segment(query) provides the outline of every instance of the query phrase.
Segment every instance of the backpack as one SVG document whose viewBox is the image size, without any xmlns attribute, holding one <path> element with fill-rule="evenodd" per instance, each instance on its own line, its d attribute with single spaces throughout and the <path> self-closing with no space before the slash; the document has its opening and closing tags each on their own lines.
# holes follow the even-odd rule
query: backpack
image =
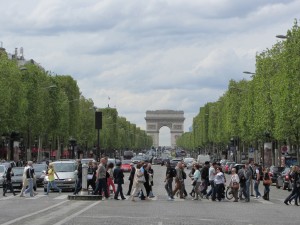
<svg viewBox="0 0 300 225">
<path fill-rule="evenodd" d="M 237 174 L 239 175 L 240 183 L 245 183 L 246 182 L 246 178 L 244 172 Z"/>
<path fill-rule="evenodd" d="M 171 178 L 176 177 L 177 173 L 175 168 L 170 168 L 170 177 L 173 177 Z"/>
</svg>

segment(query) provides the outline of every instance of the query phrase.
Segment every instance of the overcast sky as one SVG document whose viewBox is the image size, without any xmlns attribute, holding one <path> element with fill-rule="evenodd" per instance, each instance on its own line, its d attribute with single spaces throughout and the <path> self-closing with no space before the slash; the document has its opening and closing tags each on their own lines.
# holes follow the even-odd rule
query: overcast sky
<svg viewBox="0 0 300 225">
<path fill-rule="evenodd" d="M 23 47 L 25 59 L 33 59 L 46 69 L 55 73 L 72 75 L 77 82 L 84 97 L 92 99 L 97 107 L 116 107 L 120 116 L 146 130 L 144 117 L 147 110 L 169 109 L 174 110 L 183 110 L 186 119 L 184 126 L 186 132 L 192 124 L 192 120 L 198 113 L 201 106 L 208 102 L 216 101 L 226 90 L 230 79 L 250 79 L 243 71 L 255 71 L 255 54 L 273 46 L 279 40 L 274 36 L 284 33 L 293 26 L 294 19 L 299 19 L 300 0 L 85 0 L 0 0 L 0 41 L 7 52 L 13 53 L 15 48 Z M 160 145 L 170 145 L 170 129 L 162 128 L 160 138 Z"/>
</svg>

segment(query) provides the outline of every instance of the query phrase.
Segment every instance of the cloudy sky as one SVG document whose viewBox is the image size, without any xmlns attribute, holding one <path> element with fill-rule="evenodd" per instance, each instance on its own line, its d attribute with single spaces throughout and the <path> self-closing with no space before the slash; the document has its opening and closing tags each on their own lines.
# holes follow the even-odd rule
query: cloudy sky
<svg viewBox="0 0 300 225">
<path fill-rule="evenodd" d="M 293 26 L 294 19 L 299 19 L 300 0 L 85 0 L 25 0 L 0 0 L 0 40 L 2 45 L 9 53 L 13 53 L 15 48 L 23 47 L 25 59 L 34 59 L 46 69 L 58 74 L 70 74 L 76 79 L 83 95 L 92 99 L 97 107 L 116 107 L 120 115 L 145 130 L 145 111 L 162 109 L 183 110 L 185 115 L 185 132 L 192 124 L 192 120 L 197 114 L 201 106 L 208 102 L 215 101 L 226 91 L 229 79 L 251 79 L 242 71 L 255 71 L 255 55 L 279 41 L 275 36 L 284 33 Z M 169 129 L 161 128 L 160 145 L 170 145 Z"/>
</svg>

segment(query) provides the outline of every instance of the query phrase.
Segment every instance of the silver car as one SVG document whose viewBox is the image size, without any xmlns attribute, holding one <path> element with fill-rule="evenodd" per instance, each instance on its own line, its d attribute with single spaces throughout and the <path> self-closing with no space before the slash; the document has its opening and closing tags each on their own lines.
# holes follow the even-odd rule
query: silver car
<svg viewBox="0 0 300 225">
<path fill-rule="evenodd" d="M 0 165 L 0 187 L 3 187 L 3 185 L 5 173 L 7 169 L 5 165 Z"/>
<path fill-rule="evenodd" d="M 53 162 L 54 169 L 58 176 L 54 175 L 57 187 L 63 190 L 70 189 L 73 191 L 75 190 L 75 185 L 77 177 L 76 169 L 76 165 L 77 165 L 75 161 L 57 161 Z M 48 176 L 46 175 L 44 179 L 44 190 L 46 193 L 47 189 L 48 181 Z"/>
</svg>

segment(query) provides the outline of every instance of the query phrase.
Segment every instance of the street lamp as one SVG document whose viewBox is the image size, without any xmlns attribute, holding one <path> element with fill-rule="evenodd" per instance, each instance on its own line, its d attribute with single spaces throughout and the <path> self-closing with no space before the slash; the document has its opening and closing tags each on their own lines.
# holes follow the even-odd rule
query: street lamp
<svg viewBox="0 0 300 225">
<path fill-rule="evenodd" d="M 285 35 L 276 35 L 276 38 L 285 39 L 289 38 Z"/>
</svg>

